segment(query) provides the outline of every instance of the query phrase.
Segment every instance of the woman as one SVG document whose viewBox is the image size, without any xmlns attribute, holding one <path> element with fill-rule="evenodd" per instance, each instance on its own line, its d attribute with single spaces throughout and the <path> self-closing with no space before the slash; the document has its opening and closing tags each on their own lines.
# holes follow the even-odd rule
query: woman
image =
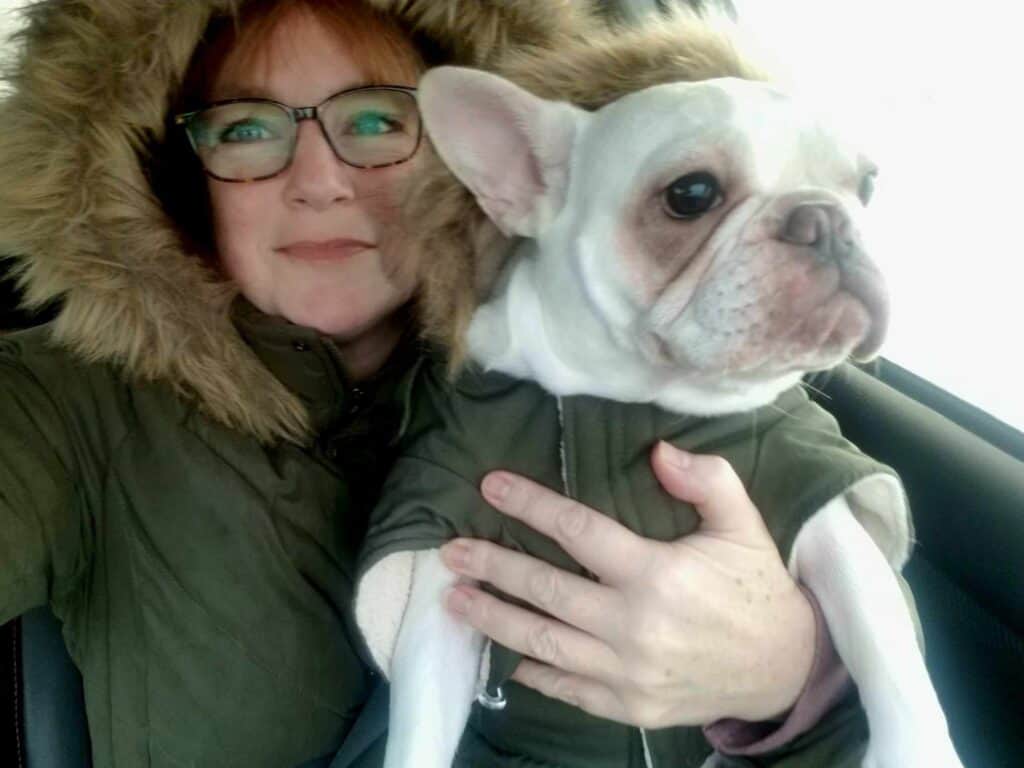
<svg viewBox="0 0 1024 768">
<path fill-rule="evenodd" d="M 27 301 L 38 306 L 60 295 L 64 306 L 53 325 L 0 339 L 0 622 L 46 602 L 63 622 L 67 644 L 82 673 L 96 765 L 291 765 L 334 752 L 344 740 L 376 682 L 361 660 L 349 617 L 354 560 L 394 437 L 416 348 L 405 308 L 414 288 L 395 268 L 402 254 L 395 210 L 404 184 L 417 169 L 418 131 L 410 90 L 427 60 L 482 64 L 504 45 L 549 40 L 590 24 L 568 5 L 543 1 L 502 4 L 376 1 L 379 14 L 356 2 L 252 2 L 230 17 L 231 3 L 66 2 L 35 6 L 5 102 L 0 137 L 0 240 L 19 260 Z M 630 679 L 581 681 L 540 665 L 523 668 L 522 682 L 573 696 L 598 713 L 633 721 L 704 722 L 733 713 L 765 718 L 788 710 L 826 646 L 808 602 L 790 581 L 770 542 L 761 537 L 766 583 L 785 622 L 728 607 L 732 588 L 685 550 L 658 552 L 672 568 L 639 579 L 649 615 L 665 617 L 664 626 L 703 626 L 699 640 L 714 652 L 698 687 L 649 684 L 650 659 L 685 667 L 693 653 L 673 630 L 638 652 Z M 664 455 L 655 467 L 671 492 L 740 515 L 749 503 L 716 463 L 673 469 L 674 455 Z M 477 599 L 467 618 L 513 647 L 535 619 Z M 556 513 L 566 502 L 514 478 L 510 493 L 494 501 L 513 515 L 538 506 Z M 525 578 L 536 565 L 494 553 L 476 562 L 476 575 L 517 593 L 509 577 Z M 722 590 L 724 610 L 674 606 L 673 578 L 692 588 Z M 623 532 L 589 525 L 586 543 L 613 558 Z M 278 130 L 275 152 L 253 156 L 245 142 Z M 739 667 L 752 712 L 731 711 Z M 824 707 L 816 693 L 811 714 L 773 737 L 779 742 L 815 719 Z M 789 663 L 758 664 L 794 647 Z M 742 555 L 751 545 L 743 535 L 734 547 Z"/>
</svg>

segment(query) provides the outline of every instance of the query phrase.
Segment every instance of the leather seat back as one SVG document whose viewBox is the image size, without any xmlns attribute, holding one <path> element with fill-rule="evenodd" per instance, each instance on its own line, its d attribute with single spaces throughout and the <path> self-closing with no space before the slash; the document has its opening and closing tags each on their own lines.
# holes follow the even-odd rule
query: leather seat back
<svg viewBox="0 0 1024 768">
<path fill-rule="evenodd" d="M 90 744 L 85 710 L 82 679 L 66 648 L 59 623 L 48 608 L 42 607 L 29 612 L 20 617 L 21 714 L 24 768 L 88 768 L 91 764 Z"/>
</svg>

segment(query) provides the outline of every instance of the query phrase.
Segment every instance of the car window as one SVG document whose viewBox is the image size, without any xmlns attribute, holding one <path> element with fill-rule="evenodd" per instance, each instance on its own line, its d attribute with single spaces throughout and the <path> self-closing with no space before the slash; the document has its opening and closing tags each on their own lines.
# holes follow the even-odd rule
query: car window
<svg viewBox="0 0 1024 768">
<path fill-rule="evenodd" d="M 1010 2 L 936 3 L 925 0 L 773 0 L 733 0 L 743 24 L 800 90 L 805 90 L 861 138 L 880 168 L 871 214 L 870 242 L 889 280 L 893 299 L 892 325 L 882 355 L 1020 429 L 1024 427 L 1024 243 L 1019 199 L 1024 178 L 1024 118 L 1018 104 L 1024 60 L 1019 34 L 1020 11 Z"/>
<path fill-rule="evenodd" d="M 20 17 L 18 8 L 26 4 L 25 0 L 0 0 L 0 65 L 8 59 L 12 48 L 8 41 L 8 37 L 17 29 Z"/>
</svg>

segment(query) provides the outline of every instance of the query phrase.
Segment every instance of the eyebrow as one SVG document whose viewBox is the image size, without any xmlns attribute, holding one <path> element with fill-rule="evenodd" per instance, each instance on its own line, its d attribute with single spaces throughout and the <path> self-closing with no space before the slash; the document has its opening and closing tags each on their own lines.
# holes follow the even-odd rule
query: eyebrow
<svg viewBox="0 0 1024 768">
<path fill-rule="evenodd" d="M 241 85 L 230 82 L 224 86 L 218 88 L 210 94 L 210 101 L 219 101 L 231 99 L 264 99 L 282 103 L 287 103 L 273 95 L 267 90 L 258 86 L 248 85 Z M 329 95 L 360 87 L 376 84 L 364 79 L 360 79 L 331 91 Z"/>
</svg>

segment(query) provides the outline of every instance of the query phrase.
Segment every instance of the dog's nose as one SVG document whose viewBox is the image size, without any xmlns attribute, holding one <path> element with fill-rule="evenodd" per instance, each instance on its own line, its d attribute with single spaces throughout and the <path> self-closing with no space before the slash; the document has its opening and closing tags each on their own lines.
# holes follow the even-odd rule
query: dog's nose
<svg viewBox="0 0 1024 768">
<path fill-rule="evenodd" d="M 849 221 L 839 208 L 833 205 L 818 203 L 804 203 L 793 208 L 785 219 L 779 238 L 783 242 L 814 247 L 822 258 L 841 258 L 849 252 L 853 246 Z"/>
</svg>

